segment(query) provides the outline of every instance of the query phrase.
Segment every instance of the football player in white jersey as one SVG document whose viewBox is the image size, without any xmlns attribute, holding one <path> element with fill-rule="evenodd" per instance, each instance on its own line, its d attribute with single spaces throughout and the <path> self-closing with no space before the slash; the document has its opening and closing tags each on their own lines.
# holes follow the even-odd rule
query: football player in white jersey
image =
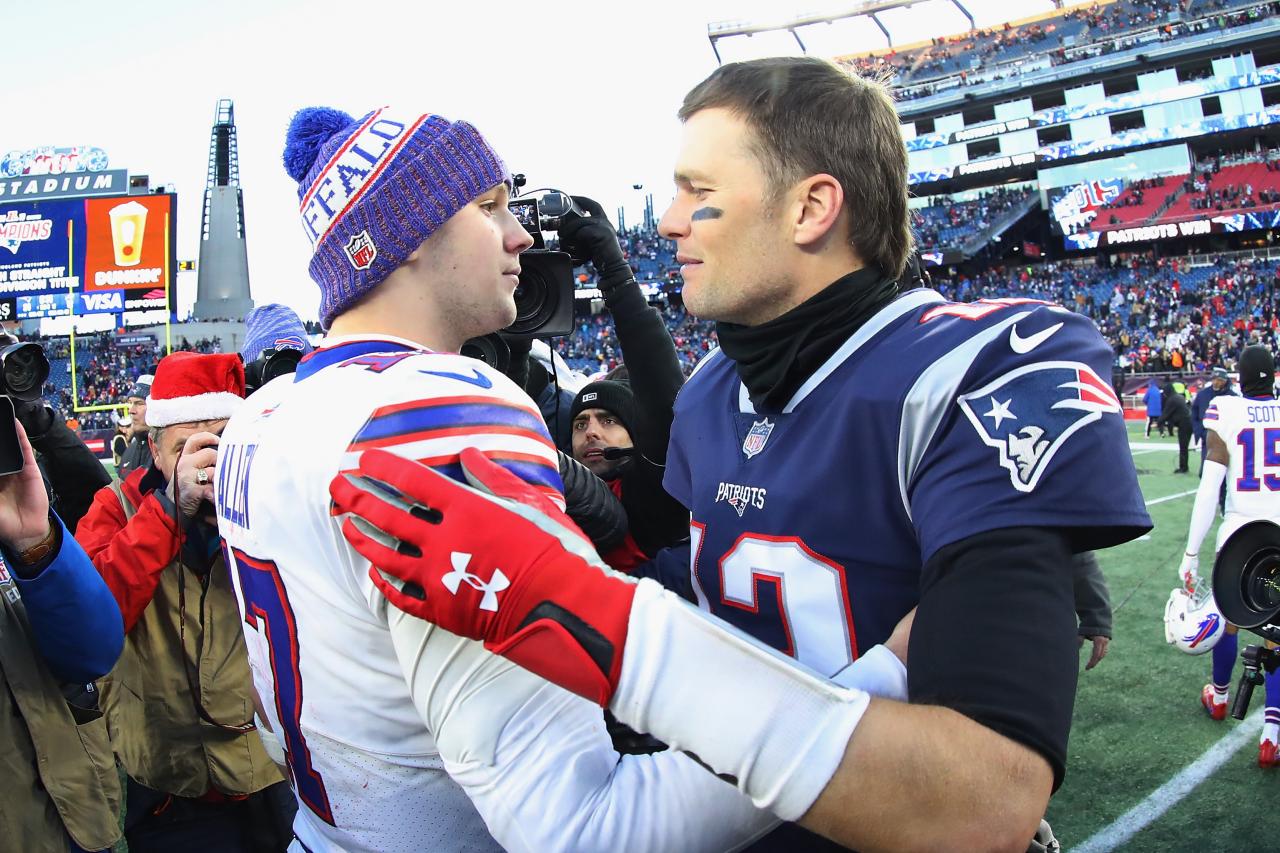
<svg viewBox="0 0 1280 853">
<path fill-rule="evenodd" d="M 294 849 L 310 851 L 528 850 L 730 850 L 745 844 L 777 822 L 687 755 L 676 751 L 620 758 L 611 746 L 599 707 L 468 641 L 390 606 L 367 561 L 348 544 L 330 506 L 330 481 L 356 466 L 366 449 L 380 448 L 460 478 L 459 452 L 474 449 L 563 507 L 556 453 L 534 403 L 500 373 L 456 353 L 466 339 L 503 328 L 514 320 L 520 255 L 533 241 L 509 210 L 507 167 L 473 126 L 435 116 L 379 109 L 358 120 L 336 110 L 313 108 L 298 112 L 290 126 L 284 164 L 298 184 L 303 225 L 314 246 L 309 270 L 323 292 L 320 316 L 330 335 L 293 373 L 264 385 L 229 423 L 220 443 L 215 483 L 220 528 L 227 545 L 256 688 L 265 718 L 284 748 L 299 805 Z M 905 695 L 905 670 L 893 653 L 882 647 L 859 660 L 847 683 L 889 695 Z M 447 584 L 481 591 L 483 608 L 507 583 L 500 573 L 472 574 L 465 554 L 457 554 Z"/>
<path fill-rule="evenodd" d="M 1202 478 L 1195 499 L 1186 549 L 1178 572 L 1187 592 L 1194 592 L 1201 582 L 1198 570 L 1200 548 L 1212 524 L 1220 488 L 1226 482 L 1225 514 L 1216 534 L 1215 555 L 1232 534 L 1250 521 L 1267 520 L 1280 523 L 1280 402 L 1274 394 L 1275 364 L 1273 354 L 1261 344 L 1246 347 L 1239 358 L 1239 370 L 1242 396 L 1223 395 L 1212 400 L 1203 419 L 1206 430 L 1206 454 Z M 1203 687 L 1200 702 L 1212 720 L 1225 720 L 1228 708 L 1228 693 L 1238 649 L 1237 626 L 1227 625 L 1225 633 L 1212 650 L 1212 683 Z M 1260 741 L 1258 763 L 1262 768 L 1280 767 L 1280 674 L 1267 673 L 1265 683 L 1266 701 L 1265 722 Z"/>
</svg>

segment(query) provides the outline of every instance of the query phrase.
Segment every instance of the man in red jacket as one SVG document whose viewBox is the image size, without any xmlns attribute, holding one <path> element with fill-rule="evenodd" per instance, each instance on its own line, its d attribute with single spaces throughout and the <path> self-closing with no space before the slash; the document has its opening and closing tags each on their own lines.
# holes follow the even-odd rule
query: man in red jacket
<svg viewBox="0 0 1280 853">
<path fill-rule="evenodd" d="M 127 774 L 126 836 L 132 853 L 192 848 L 230 853 L 284 849 L 290 837 L 293 798 L 256 730 L 254 695 L 238 610 L 225 564 L 212 504 L 218 435 L 244 396 L 244 370 L 238 355 L 177 353 L 162 359 L 147 401 L 146 418 L 154 463 L 99 491 L 76 535 L 114 596 L 123 616 L 126 641 L 124 654 L 101 688 L 113 748 Z"/>
</svg>

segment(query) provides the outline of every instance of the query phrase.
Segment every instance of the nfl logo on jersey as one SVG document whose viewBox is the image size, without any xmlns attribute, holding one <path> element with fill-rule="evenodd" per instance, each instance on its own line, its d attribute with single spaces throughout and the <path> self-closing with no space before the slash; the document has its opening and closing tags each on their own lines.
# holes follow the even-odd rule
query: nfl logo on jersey
<svg viewBox="0 0 1280 853">
<path fill-rule="evenodd" d="M 377 250 L 366 229 L 352 236 L 345 247 L 345 252 L 354 268 L 361 270 L 365 270 L 369 268 L 377 256 Z"/>
<path fill-rule="evenodd" d="M 958 402 L 984 443 L 998 451 L 999 464 L 1008 470 L 1013 488 L 1025 493 L 1033 491 L 1055 453 L 1078 430 L 1100 419 L 1104 413 L 1122 413 L 1121 404 L 1114 391 L 1087 366 L 1076 362 L 1044 362 L 1015 369 L 976 391 L 961 396 Z"/>
<path fill-rule="evenodd" d="M 775 426 L 767 418 L 753 423 L 742 445 L 742 451 L 748 460 L 752 458 L 763 450 L 774 427 Z"/>
</svg>

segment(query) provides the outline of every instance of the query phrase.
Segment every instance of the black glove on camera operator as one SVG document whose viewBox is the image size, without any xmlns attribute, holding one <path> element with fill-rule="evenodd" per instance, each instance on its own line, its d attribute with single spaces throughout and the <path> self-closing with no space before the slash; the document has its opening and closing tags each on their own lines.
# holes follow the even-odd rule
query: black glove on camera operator
<svg viewBox="0 0 1280 853">
<path fill-rule="evenodd" d="M 588 216 L 568 214 L 562 220 L 558 233 L 560 247 L 577 261 L 591 261 L 597 273 L 599 288 L 607 300 L 610 293 L 620 285 L 635 281 L 633 272 L 623 253 L 617 234 L 600 205 L 592 199 L 581 196 L 573 196 L 574 203 Z"/>
</svg>

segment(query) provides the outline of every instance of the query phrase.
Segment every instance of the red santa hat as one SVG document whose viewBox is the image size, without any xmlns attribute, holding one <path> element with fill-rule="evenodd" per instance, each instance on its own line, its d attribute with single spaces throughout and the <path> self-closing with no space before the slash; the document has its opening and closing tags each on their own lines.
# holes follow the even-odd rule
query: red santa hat
<svg viewBox="0 0 1280 853">
<path fill-rule="evenodd" d="M 237 354 L 203 354 L 188 352 L 175 352 L 160 360 L 147 402 L 146 422 L 149 427 L 163 427 L 175 424 L 229 418 L 243 401 L 245 390 L 245 376 L 242 362 Z"/>
</svg>

